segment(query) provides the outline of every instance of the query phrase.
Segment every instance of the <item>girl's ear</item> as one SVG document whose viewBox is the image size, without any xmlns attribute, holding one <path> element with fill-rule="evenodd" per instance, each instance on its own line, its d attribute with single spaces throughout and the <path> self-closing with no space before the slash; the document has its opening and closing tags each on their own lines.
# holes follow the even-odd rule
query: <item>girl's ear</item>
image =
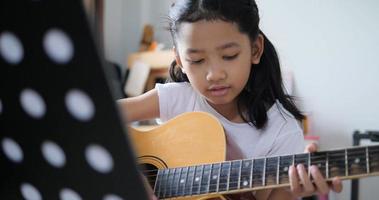
<svg viewBox="0 0 379 200">
<path fill-rule="evenodd" d="M 254 64 L 259 64 L 260 62 L 260 60 L 264 50 L 264 38 L 262 34 L 259 34 L 257 38 L 254 42 L 252 46 L 252 50 L 251 63 Z"/>
<path fill-rule="evenodd" d="M 181 69 L 184 74 L 185 74 L 185 72 L 181 62 L 179 54 L 176 48 L 175 47 L 174 45 L 173 49 L 175 57 L 175 58 L 177 64 Z"/>
</svg>

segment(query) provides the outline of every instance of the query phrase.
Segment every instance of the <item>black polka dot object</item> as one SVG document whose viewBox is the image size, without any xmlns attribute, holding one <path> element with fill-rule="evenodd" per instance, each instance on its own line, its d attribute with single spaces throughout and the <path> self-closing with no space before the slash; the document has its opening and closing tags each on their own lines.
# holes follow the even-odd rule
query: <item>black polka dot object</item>
<svg viewBox="0 0 379 200">
<path fill-rule="evenodd" d="M 128 200 L 145 199 L 145 192 L 135 162 L 135 158 L 130 148 L 124 127 L 118 113 L 109 83 L 111 69 L 103 66 L 101 56 L 95 44 L 80 1 L 76 0 L 2 0 L 0 6 L 0 199 L 51 200 Z"/>
</svg>

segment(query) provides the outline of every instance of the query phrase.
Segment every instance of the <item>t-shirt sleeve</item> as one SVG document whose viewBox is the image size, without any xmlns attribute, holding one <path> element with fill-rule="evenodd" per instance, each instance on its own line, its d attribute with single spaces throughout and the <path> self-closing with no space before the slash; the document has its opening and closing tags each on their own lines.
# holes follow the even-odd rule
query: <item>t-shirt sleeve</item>
<svg viewBox="0 0 379 200">
<path fill-rule="evenodd" d="M 298 123 L 295 119 L 291 120 L 290 120 L 284 125 L 275 139 L 271 150 L 269 151 L 269 155 L 272 156 L 280 155 L 295 154 L 304 152 L 305 147 L 305 143 L 304 139 L 303 132 Z"/>
<path fill-rule="evenodd" d="M 194 103 L 194 93 L 190 85 L 186 83 L 168 83 L 164 84 L 156 84 L 155 88 L 157 89 L 158 96 L 159 102 L 160 118 L 162 121 L 166 121 L 176 116 L 185 112 L 191 111 Z"/>
<path fill-rule="evenodd" d="M 158 84 L 154 85 L 157 90 L 159 102 L 159 106 L 160 118 L 162 121 L 167 121 L 171 115 L 168 108 L 170 106 L 168 106 L 170 101 L 169 100 L 170 93 L 169 91 L 169 87 L 167 87 L 167 85 L 158 83 Z"/>
</svg>

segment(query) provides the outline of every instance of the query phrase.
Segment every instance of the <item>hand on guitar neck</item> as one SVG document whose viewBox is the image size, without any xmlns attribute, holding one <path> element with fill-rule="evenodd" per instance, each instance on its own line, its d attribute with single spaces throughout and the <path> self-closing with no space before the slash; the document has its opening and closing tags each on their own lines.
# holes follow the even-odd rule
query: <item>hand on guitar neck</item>
<svg viewBox="0 0 379 200">
<path fill-rule="evenodd" d="M 292 193 L 297 197 L 304 197 L 309 196 L 316 193 L 323 194 L 327 194 L 331 190 L 338 193 L 342 191 L 342 184 L 341 180 L 337 177 L 333 178 L 332 182 L 327 182 L 319 170 L 316 166 L 311 166 L 309 170 L 312 178 L 313 178 L 313 184 L 308 174 L 303 165 L 300 165 L 295 166 L 291 166 L 289 170 L 289 177 L 291 189 Z M 305 152 L 309 153 L 316 152 L 318 148 L 314 142 L 306 146 Z"/>
</svg>

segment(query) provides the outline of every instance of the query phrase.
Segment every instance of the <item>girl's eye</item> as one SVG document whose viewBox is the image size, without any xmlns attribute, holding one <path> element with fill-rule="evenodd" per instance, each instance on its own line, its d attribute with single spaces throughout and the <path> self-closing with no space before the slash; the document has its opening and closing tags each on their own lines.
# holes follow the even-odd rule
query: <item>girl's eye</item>
<svg viewBox="0 0 379 200">
<path fill-rule="evenodd" d="M 228 60 L 232 60 L 238 57 L 239 54 L 237 52 L 237 54 L 230 56 L 223 56 L 223 59 Z"/>
<path fill-rule="evenodd" d="M 191 63 L 189 64 L 201 64 L 202 63 L 204 59 L 201 59 L 197 60 L 189 60 L 187 61 Z"/>
</svg>

